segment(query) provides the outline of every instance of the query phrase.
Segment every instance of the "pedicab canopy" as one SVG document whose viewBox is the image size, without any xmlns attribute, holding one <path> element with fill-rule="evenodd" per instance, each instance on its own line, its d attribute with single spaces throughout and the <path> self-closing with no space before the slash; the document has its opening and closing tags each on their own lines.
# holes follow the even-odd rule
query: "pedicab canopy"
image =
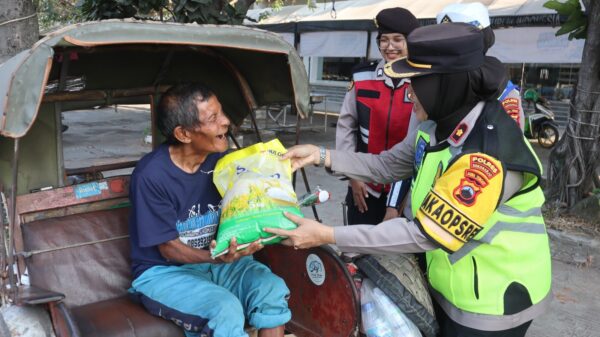
<svg viewBox="0 0 600 337">
<path fill-rule="evenodd" d="M 306 73 L 302 62 L 293 47 L 273 33 L 245 27 L 147 22 L 126 20 L 110 20 L 68 26 L 46 36 L 30 49 L 22 52 L 0 65 L 0 135 L 18 139 L 27 133 L 45 105 L 59 106 L 62 111 L 104 104 L 127 103 L 149 103 L 148 97 L 156 97 L 170 86 L 177 83 L 199 81 L 205 83 L 214 90 L 233 122 L 239 124 L 254 107 L 285 102 L 293 104 L 302 117 L 308 113 L 309 90 Z"/>
</svg>

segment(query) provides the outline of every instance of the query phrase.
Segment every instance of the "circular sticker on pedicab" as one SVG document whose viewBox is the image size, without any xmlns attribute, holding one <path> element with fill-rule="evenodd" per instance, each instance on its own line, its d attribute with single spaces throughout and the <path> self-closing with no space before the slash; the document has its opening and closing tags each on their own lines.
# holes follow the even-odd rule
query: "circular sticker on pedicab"
<svg viewBox="0 0 600 337">
<path fill-rule="evenodd" d="M 319 286 L 323 284 L 325 279 L 325 270 L 324 265 L 321 259 L 315 254 L 309 254 L 306 260 L 306 268 L 310 279 L 314 284 Z"/>
</svg>

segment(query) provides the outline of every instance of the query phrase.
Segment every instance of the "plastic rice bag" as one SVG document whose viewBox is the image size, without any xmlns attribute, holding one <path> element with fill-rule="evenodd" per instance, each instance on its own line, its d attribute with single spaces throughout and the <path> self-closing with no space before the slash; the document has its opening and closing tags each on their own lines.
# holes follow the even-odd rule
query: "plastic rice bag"
<svg viewBox="0 0 600 337">
<path fill-rule="evenodd" d="M 284 211 L 303 216 L 297 205 L 297 198 L 291 183 L 291 165 L 289 160 L 283 161 L 279 158 L 286 150 L 278 139 L 265 143 L 258 143 L 252 146 L 231 153 L 225 156 L 218 161 L 213 174 L 213 181 L 219 192 L 223 196 L 221 217 L 216 239 L 217 245 L 211 252 L 212 258 L 227 253 L 231 238 L 236 237 L 238 245 L 238 250 L 243 249 L 253 242 L 260 239 L 263 244 L 272 244 L 282 241 L 281 237 L 261 231 L 264 227 L 274 228 L 293 229 L 297 226 L 283 215 Z"/>
</svg>

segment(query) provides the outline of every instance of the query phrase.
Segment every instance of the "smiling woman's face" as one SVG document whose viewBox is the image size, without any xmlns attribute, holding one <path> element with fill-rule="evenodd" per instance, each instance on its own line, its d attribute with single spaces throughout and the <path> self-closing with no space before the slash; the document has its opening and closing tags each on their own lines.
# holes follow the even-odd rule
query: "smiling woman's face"
<svg viewBox="0 0 600 337">
<path fill-rule="evenodd" d="M 399 33 L 387 33 L 381 35 L 378 41 L 380 51 L 382 55 L 386 62 L 389 62 L 398 59 L 402 57 L 407 56 L 407 48 L 406 39 L 404 35 Z"/>
<path fill-rule="evenodd" d="M 422 121 L 424 121 L 428 119 L 428 117 L 427 113 L 424 109 L 413 89 L 412 86 L 409 86 L 408 91 L 408 96 L 409 100 L 413 103 L 413 110 L 416 116 L 417 120 Z"/>
</svg>

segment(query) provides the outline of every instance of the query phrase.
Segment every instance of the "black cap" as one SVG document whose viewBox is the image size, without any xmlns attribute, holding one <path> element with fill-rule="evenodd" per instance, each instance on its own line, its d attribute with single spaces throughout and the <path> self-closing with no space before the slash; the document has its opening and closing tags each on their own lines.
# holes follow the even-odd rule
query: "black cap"
<svg viewBox="0 0 600 337">
<path fill-rule="evenodd" d="M 441 25 L 431 25 L 415 29 L 407 38 L 408 57 L 401 58 L 386 64 L 384 70 L 386 75 L 392 78 L 404 78 L 435 73 L 452 73 L 472 70 L 480 67 L 484 61 L 484 46 L 483 35 L 480 30 L 473 26 L 465 23 L 448 23 Z"/>
<path fill-rule="evenodd" d="M 410 34 L 414 29 L 419 27 L 419 23 L 415 16 L 411 12 L 406 9 L 398 7 L 381 10 L 377 15 L 375 19 L 375 23 L 378 29 L 379 34 L 394 33 L 400 33 L 406 35 Z"/>
</svg>

